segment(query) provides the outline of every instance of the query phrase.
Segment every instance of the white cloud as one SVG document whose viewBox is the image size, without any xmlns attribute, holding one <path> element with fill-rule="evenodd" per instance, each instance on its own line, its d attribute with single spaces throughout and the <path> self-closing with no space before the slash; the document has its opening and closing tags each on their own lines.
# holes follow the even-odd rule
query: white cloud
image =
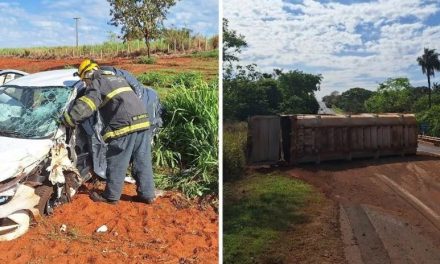
<svg viewBox="0 0 440 264">
<path fill-rule="evenodd" d="M 109 31 L 120 33 L 119 28 L 109 25 L 110 18 L 110 6 L 107 0 L 96 0 L 58 1 L 52 0 L 30 1 L 25 4 L 15 3 L 11 1 L 0 0 L 0 22 L 2 26 L 0 30 L 0 47 L 18 47 L 66 45 L 75 45 L 75 24 L 74 17 L 80 17 L 79 24 L 79 36 L 80 44 L 94 44 L 106 41 Z M 218 24 L 218 0 L 181 0 L 169 11 L 168 18 L 173 23 L 165 22 L 169 25 L 173 24 L 179 27 L 186 26 L 192 29 L 195 33 L 212 34 L 217 32 Z"/>
<path fill-rule="evenodd" d="M 219 0 L 182 0 L 177 2 L 177 4 L 170 9 L 169 12 L 168 19 L 164 22 L 165 26 L 178 26 L 180 27 L 185 25 L 193 30 L 194 33 L 207 34 L 212 35 L 217 34 L 218 30 L 218 26 Z"/>
<path fill-rule="evenodd" d="M 409 0 L 382 0 L 365 3 L 345 4 L 333 2 L 326 4 L 311 0 L 305 0 L 300 5 L 280 0 L 244 0 L 240 1 L 224 0 L 224 16 L 229 19 L 231 28 L 236 30 L 245 36 L 249 46 L 240 57 L 243 63 L 257 63 L 262 70 L 271 71 L 274 67 L 287 69 L 303 67 L 314 73 L 322 73 L 324 77 L 319 97 L 335 90 L 342 91 L 355 86 L 359 86 L 371 89 L 376 88 L 378 82 L 390 77 L 415 75 L 407 69 L 417 64 L 416 59 L 423 51 L 423 47 L 440 49 L 440 25 L 428 26 L 424 24 L 428 17 L 437 13 L 440 9 L 437 3 L 433 1 Z M 423 78 L 417 76 L 418 86 Z"/>
</svg>

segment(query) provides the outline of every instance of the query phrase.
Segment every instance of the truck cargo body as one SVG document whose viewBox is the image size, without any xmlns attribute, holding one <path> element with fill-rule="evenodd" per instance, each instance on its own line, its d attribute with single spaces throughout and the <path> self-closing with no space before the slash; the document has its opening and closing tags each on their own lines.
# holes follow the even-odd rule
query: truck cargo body
<svg viewBox="0 0 440 264">
<path fill-rule="evenodd" d="M 306 162 L 314 162 L 318 163 L 322 161 L 358 158 L 376 158 L 393 155 L 409 155 L 416 154 L 418 129 L 415 116 L 411 114 L 363 114 L 359 115 L 293 115 L 271 116 L 254 116 L 249 119 L 249 163 L 254 164 L 260 164 L 264 163 L 271 164 L 283 162 L 291 165 Z"/>
</svg>

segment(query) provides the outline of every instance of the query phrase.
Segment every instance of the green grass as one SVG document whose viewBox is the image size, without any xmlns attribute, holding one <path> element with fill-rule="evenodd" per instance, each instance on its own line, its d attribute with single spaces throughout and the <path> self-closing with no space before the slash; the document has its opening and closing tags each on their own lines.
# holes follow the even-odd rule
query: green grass
<svg viewBox="0 0 440 264">
<path fill-rule="evenodd" d="M 333 105 L 331 109 L 337 114 L 345 114 L 344 110 L 342 110 L 342 109 L 335 106 L 334 107 Z"/>
<path fill-rule="evenodd" d="M 141 64 L 155 64 L 156 62 L 156 57 L 152 56 L 152 57 L 145 56 L 141 56 L 137 59 L 136 63 Z"/>
<path fill-rule="evenodd" d="M 192 87 L 199 85 L 201 83 L 205 82 L 203 75 L 199 72 L 194 71 L 186 72 L 178 72 L 152 71 L 138 75 L 137 79 L 145 85 L 152 86 L 156 88 L 171 88 L 175 86 L 179 86 Z"/>
<path fill-rule="evenodd" d="M 293 225 L 303 223 L 307 221 L 307 216 L 302 213 L 302 209 L 306 203 L 313 195 L 311 187 L 301 181 L 286 177 L 280 173 L 272 173 L 270 174 L 256 174 L 248 176 L 241 180 L 224 184 L 224 263 L 238 263 L 242 264 L 253 263 L 267 250 L 271 243 L 277 240 L 283 233 Z"/>
<path fill-rule="evenodd" d="M 163 116 L 164 124 L 155 140 L 153 152 L 153 159 L 156 167 L 166 168 L 162 174 L 156 177 L 159 188 L 177 189 L 190 197 L 217 194 L 218 186 L 218 86 L 213 86 L 202 80 L 194 82 L 184 79 L 173 87 L 162 102 L 166 111 Z"/>
<path fill-rule="evenodd" d="M 223 177 L 224 181 L 228 181 L 240 178 L 245 170 L 246 161 L 246 157 L 247 129 L 247 122 L 242 122 L 240 123 L 224 123 L 223 130 Z"/>
<path fill-rule="evenodd" d="M 214 49 L 216 50 L 202 51 L 197 51 L 190 54 L 190 57 L 199 58 L 219 58 L 219 54 L 218 49 Z"/>
<path fill-rule="evenodd" d="M 165 111 L 162 115 L 164 123 L 159 133 L 155 138 L 153 152 L 153 157 L 155 173 L 155 181 L 158 188 L 179 190 L 189 197 L 209 195 L 217 195 L 218 189 L 218 83 L 214 80 L 209 81 L 202 73 L 193 71 L 182 72 L 166 69 L 167 70 L 153 71 L 139 75 L 136 78 L 145 85 L 153 87 L 158 93 Z"/>
</svg>

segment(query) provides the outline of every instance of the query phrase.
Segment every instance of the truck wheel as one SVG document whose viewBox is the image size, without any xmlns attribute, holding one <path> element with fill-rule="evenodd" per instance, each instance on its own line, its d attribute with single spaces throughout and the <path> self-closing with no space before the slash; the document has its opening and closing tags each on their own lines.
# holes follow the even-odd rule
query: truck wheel
<svg viewBox="0 0 440 264">
<path fill-rule="evenodd" d="M 37 206 L 38 209 L 41 215 L 51 215 L 53 212 L 53 208 L 50 202 L 50 200 L 52 197 L 54 192 L 52 186 L 44 185 L 40 185 L 42 186 L 38 186 L 35 190 L 35 194 L 39 196 L 40 200 Z"/>
</svg>

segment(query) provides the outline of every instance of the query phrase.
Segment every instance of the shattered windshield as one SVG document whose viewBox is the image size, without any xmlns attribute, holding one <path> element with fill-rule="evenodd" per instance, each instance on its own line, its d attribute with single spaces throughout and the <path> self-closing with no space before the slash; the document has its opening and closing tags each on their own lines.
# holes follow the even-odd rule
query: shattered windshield
<svg viewBox="0 0 440 264">
<path fill-rule="evenodd" d="M 0 136 L 4 136 L 24 138 L 40 138 L 49 137 L 55 132 L 58 127 L 58 122 L 61 112 L 64 108 L 71 93 L 71 88 L 65 87 L 37 87 L 9 86 L 8 85 L 0 87 Z"/>
</svg>

